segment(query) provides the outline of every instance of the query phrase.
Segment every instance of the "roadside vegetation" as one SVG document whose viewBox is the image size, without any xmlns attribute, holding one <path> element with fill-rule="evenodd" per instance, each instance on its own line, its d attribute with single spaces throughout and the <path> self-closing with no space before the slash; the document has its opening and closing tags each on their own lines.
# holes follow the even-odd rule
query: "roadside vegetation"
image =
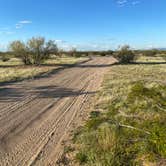
<svg viewBox="0 0 166 166">
<path fill-rule="evenodd" d="M 93 112 L 90 113 L 90 117 L 86 124 L 78 129 L 74 134 L 73 139 L 73 148 L 77 149 L 73 152 L 74 158 L 74 164 L 92 166 L 133 166 L 138 165 L 147 166 L 166 165 L 166 97 L 166 61 L 163 60 L 163 55 L 159 54 L 155 55 L 157 57 L 143 56 L 143 54 L 139 54 L 134 64 L 119 64 L 112 66 L 110 72 L 106 75 L 101 92 L 99 93 L 96 105 Z M 72 157 L 72 154 L 68 155 Z"/>
<path fill-rule="evenodd" d="M 42 37 L 34 37 L 30 39 L 26 42 L 27 43 L 17 40 L 19 41 L 13 41 L 10 45 L 9 47 L 10 49 L 16 57 L 19 57 L 25 65 L 29 65 L 33 64 L 36 65 L 40 65 L 42 62 L 50 57 L 50 55 L 58 52 L 58 50 L 57 46 L 54 41 L 51 40 L 47 41 Z"/>
<path fill-rule="evenodd" d="M 93 56 L 93 55 L 97 56 L 101 55 L 104 56 L 113 54 L 113 51 L 109 50 L 110 51 L 104 51 L 100 52 L 96 51 L 77 51 L 76 49 L 72 48 L 71 50 L 67 51 L 61 50 L 63 49 L 58 48 L 57 44 L 52 40 L 47 40 L 43 37 L 32 37 L 32 38 L 26 41 L 26 42 L 18 40 L 14 41 L 9 44 L 9 48 L 7 52 L 0 52 L 0 83 L 5 82 L 22 80 L 26 78 L 33 78 L 42 74 L 51 72 L 52 71 L 60 67 L 70 65 L 87 60 L 89 56 Z"/>
<path fill-rule="evenodd" d="M 120 48 L 118 52 L 117 50 L 117 52 L 113 54 L 114 58 L 116 58 L 118 61 L 118 63 L 125 64 L 130 63 L 134 61 L 136 57 L 136 53 L 135 55 L 134 51 L 131 50 L 129 45 L 125 45 L 121 47 Z"/>
<path fill-rule="evenodd" d="M 14 81 L 18 81 L 29 78 L 31 79 L 37 76 L 41 76 L 40 75 L 52 72 L 52 71 L 62 67 L 66 65 L 73 65 L 76 63 L 84 61 L 88 59 L 89 58 L 83 57 L 78 57 L 80 58 L 74 57 L 64 56 L 60 58 L 58 57 L 53 57 L 49 59 L 44 61 L 41 65 L 24 65 L 22 61 L 18 58 L 12 58 L 9 60 L 4 62 L 3 60 L 0 60 L 0 83 L 5 82 Z"/>
<path fill-rule="evenodd" d="M 5 82 L 22 80 L 26 78 L 33 78 L 42 74 L 45 74 L 50 72 L 65 65 L 70 65 L 83 61 L 87 59 L 87 57 L 80 55 L 81 56 L 76 56 L 74 55 L 70 56 L 69 52 L 65 52 L 62 50 L 58 49 L 58 48 L 55 42 L 51 40 L 46 41 L 45 38 L 41 37 L 33 37 L 26 42 L 25 42 L 17 40 L 10 43 L 8 52 L 0 52 L 0 83 Z"/>
</svg>

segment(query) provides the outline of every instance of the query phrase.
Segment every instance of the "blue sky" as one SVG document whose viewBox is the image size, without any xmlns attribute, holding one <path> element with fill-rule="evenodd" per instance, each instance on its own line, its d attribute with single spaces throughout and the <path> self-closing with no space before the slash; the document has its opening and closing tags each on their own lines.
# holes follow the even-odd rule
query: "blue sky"
<svg viewBox="0 0 166 166">
<path fill-rule="evenodd" d="M 10 41 L 18 39 L 25 41 L 33 36 L 43 36 L 47 39 L 51 39 L 55 40 L 59 46 L 65 49 L 69 49 L 72 47 L 83 50 L 92 50 L 115 49 L 120 45 L 129 44 L 134 48 L 166 47 L 166 0 L 0 0 L 0 50 L 4 50 Z"/>
</svg>

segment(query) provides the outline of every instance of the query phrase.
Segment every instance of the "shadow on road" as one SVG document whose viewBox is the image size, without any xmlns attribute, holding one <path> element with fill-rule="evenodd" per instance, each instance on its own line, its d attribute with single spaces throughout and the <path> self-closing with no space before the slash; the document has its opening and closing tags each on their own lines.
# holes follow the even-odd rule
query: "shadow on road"
<svg viewBox="0 0 166 166">
<path fill-rule="evenodd" d="M 82 68 L 103 68 L 110 67 L 114 65 L 116 64 L 106 64 L 94 65 L 90 65 L 86 64 L 88 65 L 84 64 L 80 64 L 82 65 L 78 65 L 75 67 Z"/>
<path fill-rule="evenodd" d="M 39 98 L 61 98 L 73 96 L 78 96 L 86 94 L 94 94 L 97 92 L 93 91 L 92 92 L 86 91 L 76 90 L 68 88 L 61 87 L 55 86 L 38 86 L 40 87 L 33 88 L 29 90 L 25 90 L 28 91 L 25 93 L 25 92 L 24 88 L 4 88 L 0 90 L 0 102 L 12 102 L 21 101 L 25 99 L 24 96 L 25 94 L 27 95 L 28 93 L 34 95 L 35 95 Z"/>
</svg>

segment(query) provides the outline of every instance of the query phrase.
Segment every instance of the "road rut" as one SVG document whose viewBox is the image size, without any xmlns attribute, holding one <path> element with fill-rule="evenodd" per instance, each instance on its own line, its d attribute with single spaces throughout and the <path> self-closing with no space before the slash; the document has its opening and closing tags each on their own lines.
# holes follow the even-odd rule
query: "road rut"
<svg viewBox="0 0 166 166">
<path fill-rule="evenodd" d="M 85 63 L 76 65 L 75 67 L 68 68 L 42 78 L 14 83 L 4 85 L 0 87 L 0 166 L 22 166 L 39 165 L 37 166 L 55 165 L 63 150 L 61 144 L 65 135 L 71 130 L 72 126 L 71 124 L 85 111 L 85 107 L 89 100 L 98 90 L 101 84 L 104 73 L 106 72 L 114 61 L 114 59 L 110 57 L 96 57 Z"/>
</svg>

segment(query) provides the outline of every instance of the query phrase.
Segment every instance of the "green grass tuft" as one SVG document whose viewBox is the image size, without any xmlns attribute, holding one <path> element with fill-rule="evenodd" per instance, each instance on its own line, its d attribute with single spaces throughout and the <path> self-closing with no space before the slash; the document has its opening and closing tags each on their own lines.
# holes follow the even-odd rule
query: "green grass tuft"
<svg viewBox="0 0 166 166">
<path fill-rule="evenodd" d="M 90 165 L 97 166 L 101 165 L 104 166 L 123 166 L 146 165 L 146 163 L 151 163 L 156 164 L 162 161 L 166 158 L 166 106 L 166 68 L 165 64 L 159 64 L 151 65 L 123 65 L 113 66 L 110 72 L 106 77 L 104 84 L 103 90 L 100 92 L 99 103 L 97 103 L 97 108 L 105 110 L 99 114 L 95 112 L 92 112 L 89 120 L 84 127 L 81 128 L 75 137 L 75 142 L 80 153 L 86 154 L 86 159 L 85 165 L 92 166 Z"/>
<path fill-rule="evenodd" d="M 88 162 L 87 161 L 87 155 L 85 153 L 81 152 L 80 152 L 76 154 L 76 158 L 80 163 L 81 164 Z"/>
</svg>

